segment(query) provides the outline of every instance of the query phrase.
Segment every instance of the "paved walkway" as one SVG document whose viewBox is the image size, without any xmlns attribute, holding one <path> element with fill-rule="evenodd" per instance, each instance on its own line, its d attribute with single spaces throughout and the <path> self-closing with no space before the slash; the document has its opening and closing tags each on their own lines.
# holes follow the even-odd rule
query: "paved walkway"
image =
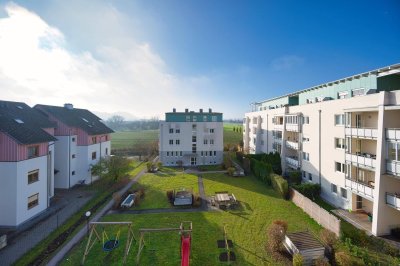
<svg viewBox="0 0 400 266">
<path fill-rule="evenodd" d="M 33 219 L 19 227 L 16 231 L 8 234 L 8 245 L 4 248 L 0 250 L 0 265 L 10 265 L 45 238 L 54 230 L 85 205 L 93 196 L 94 192 L 89 191 L 82 187 L 78 187 L 68 190 L 55 189 L 55 194 L 48 209 Z"/>
<path fill-rule="evenodd" d="M 59 250 L 47 264 L 48 265 L 53 266 L 58 265 L 58 264 L 67 254 L 70 250 L 82 240 L 87 233 L 87 227 L 85 226 L 81 228 L 81 229 L 74 237 Z M 90 222 L 94 222 L 97 221 L 110 210 L 114 203 L 114 199 L 111 199 L 91 220 L 90 218 Z M 128 191 L 132 185 L 138 181 L 145 173 L 147 169 L 144 169 L 122 189 L 119 192 L 121 195 Z M 152 161 L 155 162 L 158 160 L 158 157 L 157 157 Z"/>
</svg>

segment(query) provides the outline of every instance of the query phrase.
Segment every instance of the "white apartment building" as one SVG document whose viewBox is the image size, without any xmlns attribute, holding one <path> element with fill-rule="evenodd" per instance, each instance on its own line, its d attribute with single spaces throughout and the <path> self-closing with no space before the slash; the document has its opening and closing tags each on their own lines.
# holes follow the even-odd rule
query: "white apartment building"
<svg viewBox="0 0 400 266">
<path fill-rule="evenodd" d="M 321 197 L 341 209 L 373 214 L 370 231 L 375 235 L 389 235 L 390 229 L 400 225 L 400 64 L 390 66 L 330 82 L 272 99 L 254 103 L 252 112 L 245 113 L 243 138 L 245 151 L 252 153 L 267 153 L 277 151 L 281 154 L 282 168 L 286 171 L 293 169 L 302 171 L 303 181 L 321 184 Z"/>
<path fill-rule="evenodd" d="M 221 164 L 223 160 L 223 120 L 222 113 L 212 112 L 211 108 L 207 113 L 200 109 L 198 113 L 187 109 L 183 112 L 176 112 L 175 107 L 172 112 L 165 113 L 165 121 L 160 123 L 159 148 L 159 157 L 163 165 L 172 166 L 177 166 L 181 165 L 186 166 L 206 165 Z"/>
<path fill-rule="evenodd" d="M 38 110 L 48 117 L 48 119 L 56 124 L 54 135 L 57 139 L 55 143 L 55 167 L 54 186 L 57 188 L 69 188 L 77 184 L 89 184 L 99 178 L 91 175 L 91 167 L 97 163 L 102 158 L 110 155 L 111 147 L 111 139 L 110 135 L 113 131 L 104 124 L 101 119 L 89 111 L 85 109 L 74 108 L 72 104 L 66 104 L 62 107 L 45 105 L 36 105 L 34 108 Z"/>
<path fill-rule="evenodd" d="M 46 210 L 50 204 L 50 200 L 54 195 L 54 141 L 57 139 L 53 137 L 55 124 L 46 119 L 44 116 L 24 103 L 18 102 L 0 101 L 0 215 L 0 228 L 11 229 L 15 228 Z"/>
</svg>

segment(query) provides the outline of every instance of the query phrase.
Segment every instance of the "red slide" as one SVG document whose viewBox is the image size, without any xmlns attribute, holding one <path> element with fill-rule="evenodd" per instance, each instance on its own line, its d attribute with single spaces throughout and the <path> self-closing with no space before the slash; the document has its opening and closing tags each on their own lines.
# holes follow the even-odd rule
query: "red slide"
<svg viewBox="0 0 400 266">
<path fill-rule="evenodd" d="M 189 266 L 190 250 L 190 236 L 182 236 L 181 239 L 181 266 Z"/>
</svg>

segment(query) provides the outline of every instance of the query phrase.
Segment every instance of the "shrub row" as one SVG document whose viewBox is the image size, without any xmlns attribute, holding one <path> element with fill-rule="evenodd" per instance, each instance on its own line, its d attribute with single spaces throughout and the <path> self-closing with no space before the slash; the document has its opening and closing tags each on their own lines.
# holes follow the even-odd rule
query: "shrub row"
<svg viewBox="0 0 400 266">
<path fill-rule="evenodd" d="M 244 156 L 250 159 L 254 159 L 258 161 L 270 164 L 274 173 L 280 175 L 282 174 L 281 162 L 281 158 L 279 153 L 275 152 L 275 153 L 270 152 L 272 153 L 266 154 L 268 153 L 258 154 L 249 154 Z"/>
<path fill-rule="evenodd" d="M 255 176 L 264 182 L 268 185 L 271 185 L 271 180 L 272 168 L 271 164 L 260 161 L 253 159 L 251 159 L 250 162 L 250 166 L 252 171 Z"/>
<path fill-rule="evenodd" d="M 314 200 L 319 197 L 321 190 L 321 188 L 319 184 L 309 183 L 304 183 L 297 185 L 293 185 L 294 190 L 295 189 L 308 198 L 312 200 Z"/>
</svg>

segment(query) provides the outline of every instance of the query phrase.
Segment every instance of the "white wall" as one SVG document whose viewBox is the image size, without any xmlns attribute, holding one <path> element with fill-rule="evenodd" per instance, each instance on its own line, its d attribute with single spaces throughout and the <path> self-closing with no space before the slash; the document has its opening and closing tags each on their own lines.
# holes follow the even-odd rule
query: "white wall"
<svg viewBox="0 0 400 266">
<path fill-rule="evenodd" d="M 74 183 L 71 181 L 70 183 L 70 176 L 72 180 L 72 174 L 71 176 L 72 171 L 76 171 L 78 158 L 77 155 L 77 135 L 71 136 L 56 136 L 57 140 L 54 146 L 55 151 L 54 164 L 54 168 L 59 171 L 54 177 L 54 186 L 57 188 L 62 188 L 66 189 L 73 186 Z M 72 157 L 75 153 L 76 157 L 74 160 Z M 75 142 L 72 142 L 72 138 L 75 138 Z"/>
</svg>

